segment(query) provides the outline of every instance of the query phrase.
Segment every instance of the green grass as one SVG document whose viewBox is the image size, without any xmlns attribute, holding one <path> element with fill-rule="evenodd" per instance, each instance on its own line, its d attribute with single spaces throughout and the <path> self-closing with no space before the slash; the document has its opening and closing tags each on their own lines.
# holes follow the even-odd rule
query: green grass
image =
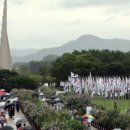
<svg viewBox="0 0 130 130">
<path fill-rule="evenodd" d="M 95 105 L 100 105 L 109 110 L 109 109 L 113 109 L 114 107 L 114 102 L 116 102 L 117 106 L 118 109 L 122 111 L 124 111 L 128 109 L 129 107 L 130 109 L 130 98 L 129 100 L 121 99 L 106 99 L 102 97 L 96 97 L 92 98 L 92 103 L 97 104 Z"/>
</svg>

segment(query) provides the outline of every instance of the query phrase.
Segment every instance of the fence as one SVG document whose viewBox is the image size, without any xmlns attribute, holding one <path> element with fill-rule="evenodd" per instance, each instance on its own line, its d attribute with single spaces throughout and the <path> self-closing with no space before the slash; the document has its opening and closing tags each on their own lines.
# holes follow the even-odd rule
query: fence
<svg viewBox="0 0 130 130">
<path fill-rule="evenodd" d="M 98 129 L 99 130 L 113 130 L 114 128 L 115 127 L 110 128 L 112 127 L 107 126 L 107 128 L 105 128 L 95 121 L 93 121 L 92 124 L 92 126 Z"/>
</svg>

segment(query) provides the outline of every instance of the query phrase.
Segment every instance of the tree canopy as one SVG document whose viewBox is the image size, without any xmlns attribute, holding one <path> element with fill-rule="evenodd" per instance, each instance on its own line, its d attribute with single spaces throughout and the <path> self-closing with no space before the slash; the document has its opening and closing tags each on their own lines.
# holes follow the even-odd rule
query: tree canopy
<svg viewBox="0 0 130 130">
<path fill-rule="evenodd" d="M 13 71 L 5 70 L 0 70 L 0 87 L 1 89 L 5 89 L 6 91 L 10 91 L 14 88 L 21 88 L 32 89 L 36 89 L 37 87 L 37 82 L 30 78 L 26 76 L 22 76 L 21 74 L 21 76 L 17 73 Z"/>
<path fill-rule="evenodd" d="M 130 52 L 125 52 L 117 51 L 101 50 L 103 51 L 97 50 L 90 50 L 88 51 L 84 50 L 80 51 L 82 52 L 76 51 L 75 51 L 72 53 L 66 53 L 60 57 L 57 58 L 53 63 L 52 69 L 51 71 L 53 76 L 57 78 L 58 82 L 60 80 L 67 80 L 68 76 L 69 74 L 70 76 L 70 72 L 73 72 L 82 76 L 88 76 L 91 70 L 92 75 L 97 76 L 129 76 L 130 74 Z"/>
</svg>

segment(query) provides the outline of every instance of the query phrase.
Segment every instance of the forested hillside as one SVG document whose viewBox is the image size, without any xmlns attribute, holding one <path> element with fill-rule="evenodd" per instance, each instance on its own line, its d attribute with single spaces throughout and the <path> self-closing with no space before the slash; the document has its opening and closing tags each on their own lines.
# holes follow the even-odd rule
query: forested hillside
<svg viewBox="0 0 130 130">
<path fill-rule="evenodd" d="M 70 72 L 73 72 L 81 76 L 87 76 L 91 72 L 93 76 L 130 76 L 130 52 L 113 51 L 105 50 L 99 51 L 101 50 L 92 50 L 86 51 L 88 50 L 77 51 L 75 50 L 74 52 L 70 53 L 64 53 L 62 56 L 58 57 L 54 55 L 50 55 L 46 57 L 41 61 L 33 61 L 29 62 L 26 69 L 24 65 L 24 71 L 22 66 L 21 70 L 22 68 L 21 72 L 25 72 L 24 73 L 28 72 L 27 69 L 27 68 L 33 73 L 38 73 L 42 75 L 48 76 L 49 75 L 54 77 L 58 80 L 57 81 L 63 80 L 67 80 L 69 75 L 70 75 Z"/>
</svg>

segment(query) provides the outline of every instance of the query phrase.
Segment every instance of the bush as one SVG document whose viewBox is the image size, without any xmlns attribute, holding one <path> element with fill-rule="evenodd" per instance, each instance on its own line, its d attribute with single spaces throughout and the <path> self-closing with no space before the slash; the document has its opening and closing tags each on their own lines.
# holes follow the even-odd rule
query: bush
<svg viewBox="0 0 130 130">
<path fill-rule="evenodd" d="M 86 106 L 87 106 L 91 104 L 91 100 L 89 96 L 85 95 L 77 95 L 73 96 L 71 98 L 71 96 L 67 99 L 66 104 L 67 102 L 67 106 L 68 108 L 73 105 L 74 106 L 78 109 L 79 108 L 85 107 L 86 110 Z"/>
<path fill-rule="evenodd" d="M 106 128 L 110 128 L 109 129 L 114 127 L 117 128 L 117 127 L 123 129 L 121 130 L 125 130 L 130 124 L 130 117 L 127 115 L 119 113 L 121 112 L 117 109 L 113 109 L 115 110 L 110 110 L 105 112 L 105 111 L 101 113 L 98 113 L 98 117 L 97 122 L 101 125 Z"/>
<path fill-rule="evenodd" d="M 68 120 L 68 125 L 70 126 L 71 130 L 84 130 L 85 128 L 85 126 L 78 121 L 74 120 L 70 120 L 69 122 Z"/>
<path fill-rule="evenodd" d="M 21 105 L 24 111 L 28 116 L 35 124 L 36 125 L 41 127 L 41 130 L 50 130 L 51 128 L 55 128 L 57 130 L 83 130 L 84 128 L 83 123 L 82 125 L 79 121 L 73 120 L 71 120 L 71 117 L 68 111 L 64 110 L 63 109 L 58 111 L 53 109 L 48 106 L 47 106 L 41 102 L 41 101 L 37 99 L 32 97 L 32 95 L 35 93 L 31 90 L 27 90 L 21 89 L 23 90 L 16 90 L 16 89 L 12 91 L 15 95 L 19 96 L 20 102 L 21 100 Z M 31 94 L 28 94 L 29 93 Z"/>
<path fill-rule="evenodd" d="M 57 90 L 55 87 L 54 87 L 48 86 L 50 87 L 43 87 L 41 88 L 41 92 L 43 92 L 46 97 L 56 96 L 55 95 L 55 94 Z"/>
</svg>

